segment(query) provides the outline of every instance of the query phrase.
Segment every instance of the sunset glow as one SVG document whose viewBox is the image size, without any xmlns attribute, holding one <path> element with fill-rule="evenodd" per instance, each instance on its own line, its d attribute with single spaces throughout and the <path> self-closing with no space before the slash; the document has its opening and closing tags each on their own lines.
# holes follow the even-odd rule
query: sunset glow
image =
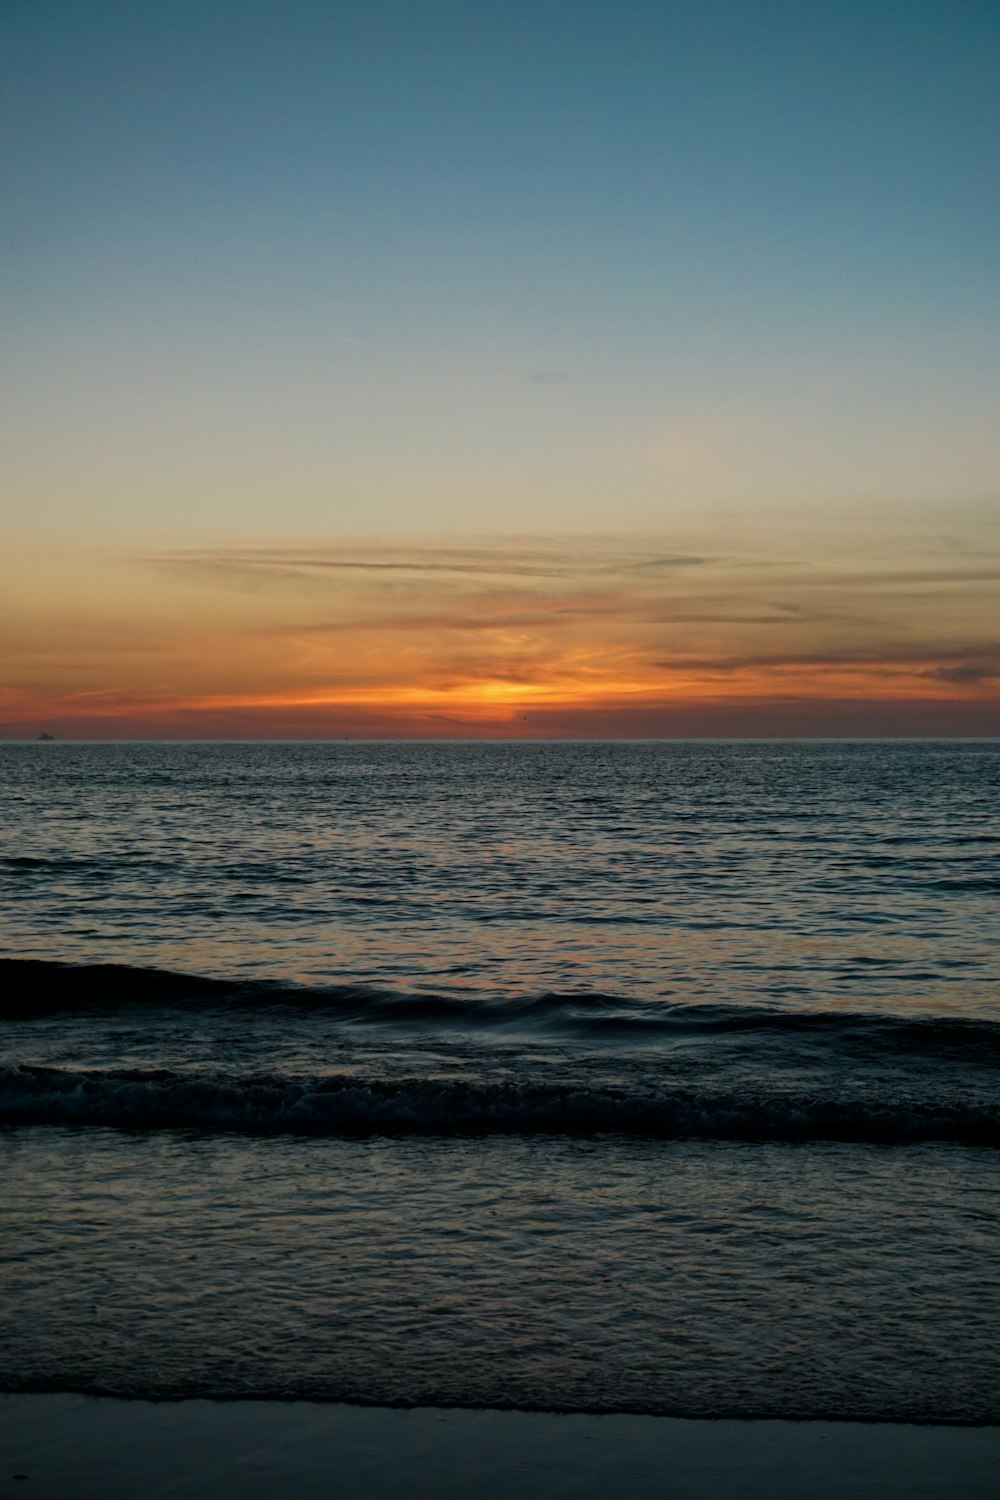
<svg viewBox="0 0 1000 1500">
<path fill-rule="evenodd" d="M 11 733 L 69 736 L 545 736 L 760 733 L 776 732 L 833 733 L 846 714 L 859 733 L 991 733 L 996 727 L 1000 655 L 992 640 L 1000 559 L 990 553 L 987 519 L 970 510 L 961 518 L 962 546 L 895 524 L 907 550 L 897 556 L 867 528 L 865 546 L 800 526 L 805 555 L 781 554 L 774 536 L 737 548 L 708 533 L 672 552 L 645 540 L 481 541 L 458 547 L 362 545 L 221 549 L 85 559 L 50 570 L 38 563 L 8 645 L 9 681 L 2 707 Z"/>
<path fill-rule="evenodd" d="M 708 5 L 527 7 L 371 6 L 138 4 L 77 7 L 53 3 L 7 8 L 2 78 L 11 126 L 0 149 L 10 241 L 4 276 L 8 386 L 0 573 L 0 736 L 177 737 L 991 735 L 1000 731 L 1000 320 L 996 18 L 983 6 L 933 26 L 892 5 L 879 21 L 836 7 Z"/>
</svg>

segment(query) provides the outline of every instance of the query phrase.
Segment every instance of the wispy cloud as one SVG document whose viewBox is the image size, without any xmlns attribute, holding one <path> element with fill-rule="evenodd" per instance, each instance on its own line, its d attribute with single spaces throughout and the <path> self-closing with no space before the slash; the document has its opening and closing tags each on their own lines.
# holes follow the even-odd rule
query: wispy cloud
<svg viewBox="0 0 1000 1500">
<path fill-rule="evenodd" d="M 800 552 L 775 545 L 700 545 L 698 539 L 555 537 L 430 544 L 273 545 L 177 549 L 125 563 L 106 573 L 101 600 L 30 621 L 10 618 L 7 723 L 22 722 L 31 705 L 68 723 L 119 722 L 290 725 L 403 725 L 465 723 L 518 733 L 522 724 L 574 722 L 578 734 L 610 713 L 621 726 L 652 714 L 679 726 L 707 705 L 934 702 L 988 710 L 1000 681 L 995 599 L 1000 566 L 984 547 L 975 559 L 927 536 L 901 550 L 858 547 L 855 537 Z M 118 614 L 113 606 L 115 577 L 126 591 Z"/>
<path fill-rule="evenodd" d="M 985 684 L 996 682 L 1000 685 L 1000 651 L 996 651 L 991 654 L 985 654 L 952 660 L 929 669 L 927 675 L 936 679 L 961 686 Z"/>
</svg>

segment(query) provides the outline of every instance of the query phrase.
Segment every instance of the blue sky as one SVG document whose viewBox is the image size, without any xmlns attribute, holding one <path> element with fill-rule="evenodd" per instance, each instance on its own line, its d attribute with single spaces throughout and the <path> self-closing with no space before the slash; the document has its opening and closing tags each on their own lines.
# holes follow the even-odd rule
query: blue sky
<svg viewBox="0 0 1000 1500">
<path fill-rule="evenodd" d="M 602 528 L 612 519 L 644 529 L 690 504 L 981 499 L 994 491 L 998 454 L 990 439 L 1000 375 L 997 299 L 1000 13 L 993 4 L 505 3 L 41 3 L 9 5 L 5 15 L 7 302 L 17 413 L 15 503 L 29 526 L 60 516 L 103 533 L 161 531 L 168 505 L 180 531 L 348 530 Z"/>
</svg>

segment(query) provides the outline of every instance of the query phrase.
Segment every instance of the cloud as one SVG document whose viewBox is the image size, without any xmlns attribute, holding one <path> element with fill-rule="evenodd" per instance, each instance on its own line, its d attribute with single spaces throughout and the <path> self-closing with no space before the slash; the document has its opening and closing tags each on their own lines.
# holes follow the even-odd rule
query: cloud
<svg viewBox="0 0 1000 1500">
<path fill-rule="evenodd" d="M 958 685 L 974 685 L 1000 680 L 1000 654 L 992 657 L 986 656 L 962 660 L 932 668 L 925 674 L 929 677 Z"/>
<path fill-rule="evenodd" d="M 463 549 L 419 547 L 343 548 L 334 551 L 321 548 L 232 548 L 180 550 L 141 558 L 146 566 L 214 575 L 230 574 L 240 577 L 271 577 L 284 580 L 334 573 L 425 575 L 559 577 L 578 570 L 580 559 L 551 550 L 498 546 Z"/>
<path fill-rule="evenodd" d="M 703 566 L 720 559 L 706 556 L 683 554 L 667 554 L 620 564 L 619 567 L 631 572 L 649 572 Z"/>
<path fill-rule="evenodd" d="M 796 554 L 790 532 L 788 555 L 734 540 L 713 548 L 704 536 L 475 538 L 456 544 L 287 544 L 176 549 L 116 566 L 122 592 L 116 606 L 112 573 L 102 573 L 86 610 L 82 587 L 72 598 L 81 629 L 69 630 L 66 596 L 50 588 L 51 604 L 15 621 L 26 653 L 8 674 L 39 712 L 85 721 L 204 723 L 208 734 L 241 724 L 368 727 L 445 723 L 499 726 L 565 722 L 581 734 L 607 710 L 613 725 L 723 723 L 725 715 L 697 717 L 709 703 L 786 705 L 790 722 L 794 704 L 930 702 L 975 705 L 986 715 L 1000 672 L 993 583 L 1000 571 L 989 548 L 965 558 L 926 538 L 907 550 L 862 549 L 856 531 Z M 741 707 L 739 723 L 758 722 Z"/>
<path fill-rule="evenodd" d="M 664 672 L 690 675 L 692 671 L 705 674 L 709 678 L 735 678 L 770 674 L 774 676 L 812 674 L 817 686 L 842 674 L 861 675 L 876 687 L 880 679 L 907 678 L 916 683 L 922 679 L 960 687 L 974 687 L 1000 679 L 1000 657 L 993 648 L 983 649 L 973 642 L 945 650 L 939 644 L 926 640 L 907 644 L 873 643 L 864 647 L 831 645 L 804 651 L 771 651 L 730 656 L 694 656 L 686 654 L 656 660 L 655 666 Z"/>
<path fill-rule="evenodd" d="M 877 588 L 911 587 L 929 585 L 963 585 L 984 582 L 1000 582 L 1000 566 L 994 565 L 987 567 L 882 570 L 870 573 L 861 567 L 839 573 L 817 572 L 813 580 L 814 585 L 826 587 Z"/>
<path fill-rule="evenodd" d="M 950 639 L 945 645 L 928 625 L 935 612 L 922 595 L 919 609 L 884 582 L 943 585 L 968 602 L 998 570 L 985 567 L 914 568 L 901 558 L 899 570 L 865 574 L 865 558 L 833 568 L 801 560 L 668 549 L 647 540 L 551 538 L 527 544 L 515 538 L 447 546 L 362 545 L 241 547 L 176 551 L 154 559 L 156 565 L 209 585 L 276 596 L 263 617 L 242 627 L 259 640 L 287 641 L 287 672 L 346 682 L 349 665 L 388 682 L 408 672 L 431 683 L 499 674 L 501 659 L 530 658 L 533 682 L 542 669 L 561 673 L 574 648 L 608 664 L 608 676 L 616 676 L 622 649 L 651 683 L 660 674 L 738 679 L 769 673 L 799 674 L 863 673 L 873 678 L 921 672 L 944 685 L 973 687 L 989 679 L 992 644 L 973 634 L 974 621 L 951 621 L 937 608 Z M 507 678 L 523 676 L 510 664 Z"/>
</svg>

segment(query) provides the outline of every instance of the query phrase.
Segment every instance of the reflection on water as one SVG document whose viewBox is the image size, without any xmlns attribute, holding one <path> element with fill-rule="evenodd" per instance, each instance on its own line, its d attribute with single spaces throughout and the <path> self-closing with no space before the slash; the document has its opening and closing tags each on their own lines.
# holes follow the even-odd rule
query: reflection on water
<svg viewBox="0 0 1000 1500">
<path fill-rule="evenodd" d="M 201 972 L 349 981 L 473 993 L 590 990 L 693 1000 L 968 1011 L 992 1002 L 1000 868 L 1000 745 L 930 744 L 264 745 L 0 746 L 7 827 L 0 881 L 8 952 L 90 960 L 101 958 Z"/>
</svg>

